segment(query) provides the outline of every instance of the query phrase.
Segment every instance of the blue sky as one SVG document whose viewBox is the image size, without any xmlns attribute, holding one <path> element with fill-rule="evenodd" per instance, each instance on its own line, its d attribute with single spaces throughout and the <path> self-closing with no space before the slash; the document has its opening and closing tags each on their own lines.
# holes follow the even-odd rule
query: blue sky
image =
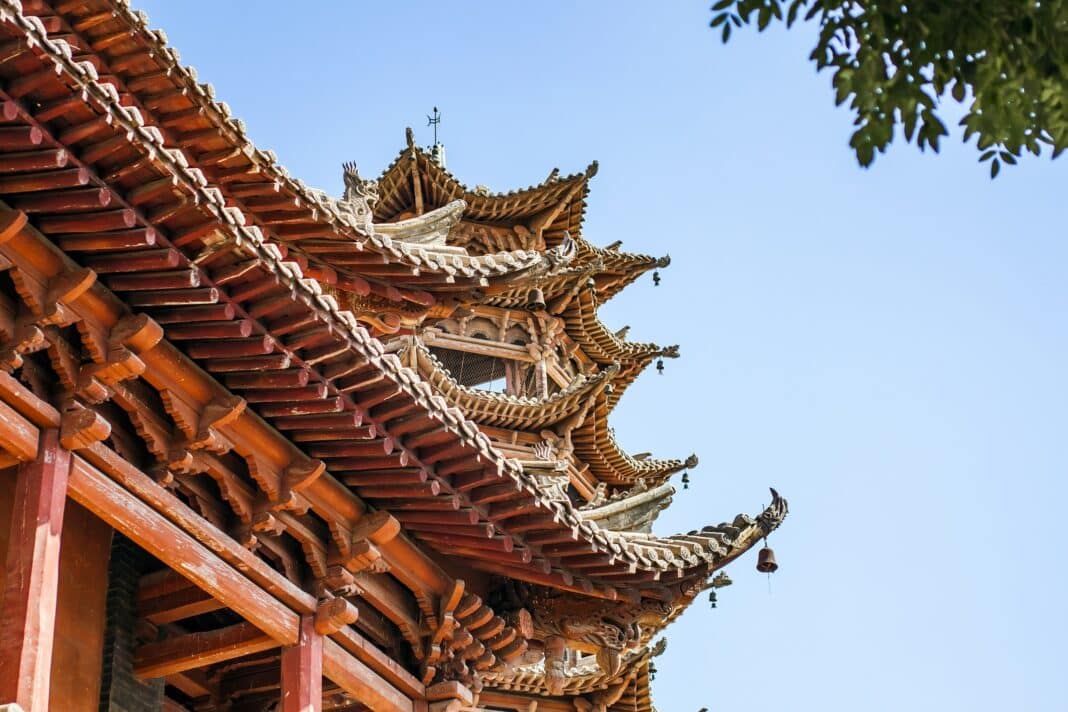
<svg viewBox="0 0 1068 712">
<path fill-rule="evenodd" d="M 830 81 L 807 61 L 813 29 L 738 35 L 726 48 L 707 27 L 709 3 L 309 3 L 136 1 L 247 125 L 252 137 L 307 183 L 340 193 L 342 160 L 355 160 L 373 176 L 404 146 L 404 126 L 415 126 L 420 144 L 431 142 L 424 116 L 439 105 L 450 170 L 463 181 L 501 191 L 540 182 L 554 166 L 569 174 L 598 159 L 585 230 L 587 239 L 674 258 L 659 288 L 644 278 L 602 309 L 609 326 L 631 325 L 630 338 L 681 344 L 682 358 L 644 376 L 628 391 L 614 418 L 617 435 L 627 448 L 669 457 L 698 452 L 702 463 L 656 528 L 665 535 L 761 510 L 771 484 L 789 498 L 793 513 L 771 541 L 782 567 L 769 583 L 751 556 L 729 567 L 735 585 L 722 591 L 715 611 L 702 598 L 672 628 L 653 691 L 661 711 L 756 709 L 791 710 L 1065 710 L 1064 641 L 1068 623 L 1064 525 L 1068 390 L 1063 182 L 1064 161 L 1028 161 L 991 182 L 972 149 L 953 136 L 938 157 L 897 144 L 868 171 L 859 169 L 847 146 L 852 117 L 834 107 Z"/>
</svg>

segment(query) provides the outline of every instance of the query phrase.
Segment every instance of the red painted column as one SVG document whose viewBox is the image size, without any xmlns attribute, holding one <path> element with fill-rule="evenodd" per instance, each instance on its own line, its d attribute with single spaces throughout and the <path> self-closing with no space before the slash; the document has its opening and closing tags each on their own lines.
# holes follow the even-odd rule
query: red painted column
<svg viewBox="0 0 1068 712">
<path fill-rule="evenodd" d="M 9 544 L 6 561 L 3 603 L 0 609 L 0 703 L 17 703 L 27 712 L 47 712 L 59 573 L 60 543 L 70 464 L 70 453 L 60 445 L 58 430 L 41 430 L 37 458 L 18 467 Z"/>
<path fill-rule="evenodd" d="M 298 644 L 283 648 L 281 658 L 281 707 L 279 712 L 322 712 L 323 638 L 314 628 L 314 617 L 309 615 L 301 618 Z"/>
</svg>

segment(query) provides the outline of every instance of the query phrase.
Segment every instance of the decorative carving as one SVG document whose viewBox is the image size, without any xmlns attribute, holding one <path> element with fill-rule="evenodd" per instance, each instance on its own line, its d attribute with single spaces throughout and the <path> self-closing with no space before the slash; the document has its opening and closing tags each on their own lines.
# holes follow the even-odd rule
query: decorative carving
<svg viewBox="0 0 1068 712">
<path fill-rule="evenodd" d="M 659 354 L 661 357 L 670 358 L 679 358 L 680 354 L 680 348 L 677 344 L 663 347 Z"/>
<path fill-rule="evenodd" d="M 23 312 L 15 321 L 14 325 L 8 329 L 0 328 L 0 336 L 3 342 L 0 346 L 0 368 L 10 371 L 21 367 L 23 363 L 23 355 L 44 349 L 47 345 L 43 331 L 33 320 L 31 315 Z"/>
<path fill-rule="evenodd" d="M 618 491 L 607 497 L 603 491 L 599 491 L 591 501 L 579 507 L 580 516 L 586 521 L 595 521 L 603 528 L 619 531 L 648 531 L 658 514 L 669 506 L 675 491 L 671 485 L 666 483 L 651 488 L 645 480 L 638 480 L 630 489 Z"/>
<path fill-rule="evenodd" d="M 512 580 L 508 580 L 493 593 L 494 607 L 501 610 L 515 610 L 521 607 L 531 612 L 534 634 L 545 639 L 545 664 L 547 685 L 550 680 L 549 674 L 553 661 L 550 640 L 558 639 L 597 649 L 597 662 L 605 673 L 613 676 L 618 674 L 622 652 L 641 645 L 645 636 L 643 626 L 650 630 L 674 613 L 675 607 L 672 603 L 650 599 L 642 599 L 636 603 L 613 602 L 572 596 L 555 590 Z"/>
<path fill-rule="evenodd" d="M 603 482 L 599 482 L 595 488 L 593 496 L 586 504 L 579 508 L 581 510 L 590 509 L 602 506 L 610 501 L 608 493 L 607 483 Z"/>
<path fill-rule="evenodd" d="M 102 339 L 88 330 L 83 330 L 83 340 L 90 354 L 94 354 L 94 363 L 88 363 L 82 366 L 77 376 L 76 393 L 91 403 L 99 403 L 111 398 L 116 384 L 140 376 L 147 368 L 139 355 L 154 347 L 162 340 L 163 331 L 159 324 L 145 314 L 130 315 L 118 322 L 107 337 L 106 352 L 95 355 L 103 346 Z M 97 350 L 91 346 L 99 343 Z"/>
<path fill-rule="evenodd" d="M 566 679 L 566 671 L 564 657 L 566 646 L 566 640 L 559 636 L 550 636 L 545 639 L 544 656 L 545 681 L 547 691 L 552 695 L 563 695 Z"/>
<path fill-rule="evenodd" d="M 568 232 L 565 232 L 562 241 L 557 247 L 546 250 L 544 254 L 551 267 L 555 269 L 568 265 L 574 258 L 577 251 L 577 245 Z"/>
<path fill-rule="evenodd" d="M 764 511 L 756 518 L 756 522 L 765 534 L 769 534 L 779 526 L 788 514 L 788 505 L 786 500 L 780 496 L 778 492 L 773 488 L 769 488 L 772 497 L 772 501 Z"/>
<path fill-rule="evenodd" d="M 355 623 L 359 614 L 358 609 L 344 598 L 334 597 L 320 603 L 315 613 L 314 620 L 314 627 L 319 634 L 326 635 L 332 634 L 347 625 Z"/>
<path fill-rule="evenodd" d="M 378 547 L 392 540 L 400 531 L 400 523 L 385 511 L 379 511 L 367 515 L 360 519 L 353 528 L 348 539 L 342 538 L 339 542 L 336 552 L 332 554 L 330 564 L 340 564 L 348 571 L 354 573 L 365 571 L 372 573 L 385 573 L 389 571 L 389 566 Z"/>
<path fill-rule="evenodd" d="M 630 489 L 618 490 L 610 495 L 606 495 L 607 487 L 606 483 L 599 483 L 594 498 L 584 505 L 578 508 L 583 511 L 594 509 L 610 503 L 619 502 L 642 493 L 648 491 L 649 487 L 648 483 L 643 480 L 638 480 Z"/>
<path fill-rule="evenodd" d="M 60 435 L 60 441 L 64 448 L 71 450 L 78 450 L 104 440 L 111 434 L 111 424 L 94 411 L 72 403 L 72 409 L 63 414 Z"/>
<path fill-rule="evenodd" d="M 378 186 L 377 181 L 361 179 L 355 162 L 348 162 L 342 165 L 344 169 L 343 176 L 345 189 L 342 199 L 336 202 L 337 208 L 351 217 L 357 229 L 367 235 L 373 234 L 374 228 L 372 223 L 373 215 L 373 209 L 379 198 Z"/>
</svg>

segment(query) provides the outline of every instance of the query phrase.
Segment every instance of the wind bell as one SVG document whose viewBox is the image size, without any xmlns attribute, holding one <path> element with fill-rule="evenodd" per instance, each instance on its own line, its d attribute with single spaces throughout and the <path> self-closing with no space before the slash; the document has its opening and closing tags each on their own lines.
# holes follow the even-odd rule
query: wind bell
<svg viewBox="0 0 1068 712">
<path fill-rule="evenodd" d="M 688 489 L 690 480 L 688 474 L 688 472 L 684 472 L 683 477 L 682 475 L 681 481 L 683 485 L 683 489 Z"/>
<path fill-rule="evenodd" d="M 765 537 L 765 546 L 759 551 L 756 569 L 760 572 L 769 574 L 774 572 L 778 569 L 778 565 L 776 561 L 774 551 L 768 545 Z"/>
<path fill-rule="evenodd" d="M 659 375 L 663 375 L 664 369 L 664 363 L 663 358 L 658 358 L 656 364 L 656 369 Z"/>
<path fill-rule="evenodd" d="M 655 286 L 659 286 L 661 279 L 660 274 L 658 269 L 653 272 L 652 278 Z"/>
</svg>

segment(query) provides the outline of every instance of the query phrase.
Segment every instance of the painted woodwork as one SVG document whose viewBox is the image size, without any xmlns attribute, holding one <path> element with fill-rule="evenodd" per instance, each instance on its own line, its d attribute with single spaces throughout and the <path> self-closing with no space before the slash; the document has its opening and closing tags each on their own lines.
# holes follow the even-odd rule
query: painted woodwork
<svg viewBox="0 0 1068 712">
<path fill-rule="evenodd" d="M 344 166 L 345 193 L 336 199 L 290 178 L 270 153 L 257 150 L 227 110 L 132 9 L 110 0 L 0 2 L 0 467 L 26 467 L 36 456 L 41 433 L 57 432 L 58 448 L 72 463 L 68 496 L 161 561 L 141 582 L 138 600 L 146 641 L 136 655 L 139 674 L 166 676 L 172 708 L 260 710 L 295 691 L 283 709 L 453 710 L 487 705 L 516 709 L 647 710 L 650 641 L 711 583 L 711 577 L 777 527 L 787 512 L 777 492 L 763 513 L 672 537 L 653 536 L 649 526 L 674 493 L 666 479 L 697 462 L 628 454 L 616 443 L 607 419 L 625 388 L 653 361 L 678 356 L 677 348 L 638 343 L 600 323 L 597 308 L 644 273 L 669 261 L 595 246 L 582 236 L 585 199 L 596 167 L 505 195 L 462 185 L 412 139 L 378 181 L 363 180 L 352 163 Z M 448 367 L 446 354 L 477 356 L 505 375 L 505 393 L 489 393 Z"/>
<path fill-rule="evenodd" d="M 49 429 L 39 434 L 37 457 L 18 466 L 12 504 L 11 525 L 6 557 L 3 600 L 0 618 L 0 700 L 19 704 L 28 712 L 44 712 L 48 707 L 56 610 L 58 595 L 61 537 L 71 456 L 60 444 L 58 430 Z"/>
</svg>

